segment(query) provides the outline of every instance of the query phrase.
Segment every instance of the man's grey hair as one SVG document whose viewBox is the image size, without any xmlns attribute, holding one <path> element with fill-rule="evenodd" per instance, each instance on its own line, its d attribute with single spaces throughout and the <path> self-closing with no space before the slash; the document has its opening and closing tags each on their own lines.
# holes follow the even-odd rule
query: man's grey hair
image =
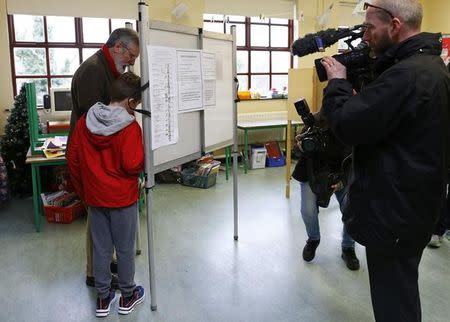
<svg viewBox="0 0 450 322">
<path fill-rule="evenodd" d="M 139 37 L 138 33 L 134 30 L 129 28 L 118 28 L 113 31 L 110 35 L 106 43 L 107 47 L 111 48 L 115 45 L 117 41 L 118 41 L 122 42 L 125 46 L 129 45 L 131 43 L 137 45 L 135 46 L 139 46 Z"/>
<path fill-rule="evenodd" d="M 423 11 L 421 3 L 417 0 L 371 0 L 370 3 L 385 9 L 390 12 L 396 17 L 400 19 L 405 24 L 414 29 L 420 29 L 422 21 L 423 15 Z M 382 10 L 379 10 L 379 13 L 382 14 Z"/>
</svg>

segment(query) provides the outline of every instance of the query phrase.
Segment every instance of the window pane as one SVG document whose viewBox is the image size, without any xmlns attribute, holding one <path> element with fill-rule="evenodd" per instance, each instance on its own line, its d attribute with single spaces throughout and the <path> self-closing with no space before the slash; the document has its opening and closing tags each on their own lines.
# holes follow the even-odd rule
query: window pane
<svg viewBox="0 0 450 322">
<path fill-rule="evenodd" d="M 71 86 L 71 84 L 72 78 L 52 78 L 51 81 L 51 87 L 54 88 L 70 88 Z"/>
<path fill-rule="evenodd" d="M 107 41 L 109 34 L 109 24 L 108 19 L 102 18 L 82 18 L 83 26 L 83 39 L 85 43 L 104 43 Z"/>
<path fill-rule="evenodd" d="M 134 20 L 130 19 L 111 19 L 111 27 L 112 31 L 118 28 L 124 28 L 126 27 L 126 23 L 131 23 L 132 25 L 132 29 L 136 30 L 136 24 Z M 106 39 L 101 42 L 106 42 L 107 39 Z"/>
<path fill-rule="evenodd" d="M 78 49 L 72 48 L 49 48 L 50 73 L 52 75 L 72 75 L 79 66 L 79 56 Z"/>
<path fill-rule="evenodd" d="M 284 92 L 286 92 L 288 87 L 288 75 L 272 75 L 272 88 L 277 90 L 279 93 Z"/>
<path fill-rule="evenodd" d="M 284 51 L 275 51 L 273 52 L 272 53 L 272 72 L 275 73 L 287 73 L 290 66 L 291 56 L 290 52 Z"/>
<path fill-rule="evenodd" d="M 223 22 L 204 22 L 203 25 L 204 30 L 209 31 L 223 33 Z"/>
<path fill-rule="evenodd" d="M 261 17 L 251 17 L 250 20 L 251 22 L 260 23 L 267 23 L 269 22 L 269 18 Z"/>
<path fill-rule="evenodd" d="M 238 89 L 239 91 L 248 90 L 248 76 L 246 75 L 237 75 L 238 80 L 239 84 L 239 88 Z"/>
<path fill-rule="evenodd" d="M 272 18 L 270 19 L 271 23 L 276 24 L 283 24 L 288 25 L 288 19 L 274 18 Z"/>
<path fill-rule="evenodd" d="M 73 17 L 51 16 L 47 16 L 47 24 L 48 42 L 75 42 L 75 22 Z"/>
<path fill-rule="evenodd" d="M 288 27 L 280 26 L 271 26 L 271 47 L 289 47 L 288 40 Z"/>
<path fill-rule="evenodd" d="M 264 96 L 269 90 L 270 83 L 269 82 L 269 75 L 252 75 L 251 78 L 251 85 L 252 89 L 256 89 L 257 90 Z"/>
<path fill-rule="evenodd" d="M 231 27 L 232 25 L 236 25 L 236 45 L 239 46 L 245 46 L 246 40 L 245 24 L 237 24 L 230 23 L 226 24 L 226 29 L 228 34 L 231 34 Z"/>
<path fill-rule="evenodd" d="M 248 73 L 248 51 L 239 50 L 236 52 L 237 62 L 237 73 Z"/>
<path fill-rule="evenodd" d="M 267 25 L 251 25 L 251 46 L 259 46 L 268 47 L 269 45 L 269 26 Z"/>
<path fill-rule="evenodd" d="M 269 62 L 270 64 L 269 57 L 269 52 L 267 51 L 252 51 L 251 54 L 251 72 L 254 73 L 260 73 L 269 72 Z"/>
<path fill-rule="evenodd" d="M 16 41 L 20 41 L 43 42 L 44 40 L 44 29 L 43 18 L 42 16 L 20 15 L 14 15 L 13 17 Z"/>
<path fill-rule="evenodd" d="M 84 61 L 95 53 L 100 49 L 98 48 L 83 48 L 82 51 L 82 57 L 83 55 L 82 60 Z"/>
<path fill-rule="evenodd" d="M 37 105 L 43 106 L 43 95 L 48 94 L 47 83 L 47 79 L 43 78 L 34 79 L 18 78 L 16 81 L 17 88 L 17 92 L 18 94 L 20 90 L 23 83 L 30 83 L 34 82 L 35 83 L 36 91 L 36 95 Z"/>
<path fill-rule="evenodd" d="M 16 75 L 43 75 L 47 74 L 46 68 L 45 49 L 43 48 L 14 48 L 14 57 L 15 63 Z"/>
</svg>

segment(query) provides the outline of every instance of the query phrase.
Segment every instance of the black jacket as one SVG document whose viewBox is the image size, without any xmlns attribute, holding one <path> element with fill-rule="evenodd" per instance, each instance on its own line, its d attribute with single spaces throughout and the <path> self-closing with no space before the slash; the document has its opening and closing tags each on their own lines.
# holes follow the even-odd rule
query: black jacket
<svg viewBox="0 0 450 322">
<path fill-rule="evenodd" d="M 424 247 L 429 240 L 438 217 L 441 213 L 445 195 L 446 173 L 446 150 L 449 139 L 450 77 L 440 56 L 441 50 L 440 34 L 420 33 L 391 48 L 377 61 L 376 70 L 379 76 L 358 95 L 352 97 L 352 87 L 345 79 L 332 79 L 324 91 L 323 109 L 329 125 L 340 140 L 345 143 L 353 146 L 353 163 L 348 188 L 348 202 L 344 210 L 344 220 L 352 237 L 360 243 L 367 246 L 395 252 L 415 251 Z"/>
<path fill-rule="evenodd" d="M 97 102 L 101 102 L 108 105 L 110 102 L 111 88 L 112 84 L 115 79 L 114 75 L 101 49 L 94 54 L 82 63 L 76 71 L 73 77 L 71 86 L 72 102 L 73 106 L 71 115 L 70 126 L 70 134 L 75 127 L 77 121 Z"/>
</svg>

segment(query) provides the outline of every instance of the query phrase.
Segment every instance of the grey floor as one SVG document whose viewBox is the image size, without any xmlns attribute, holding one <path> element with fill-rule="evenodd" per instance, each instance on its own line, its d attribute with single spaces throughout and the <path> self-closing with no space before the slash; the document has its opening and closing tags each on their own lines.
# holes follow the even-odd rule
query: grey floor
<svg viewBox="0 0 450 322">
<path fill-rule="evenodd" d="M 215 186 L 206 190 L 173 185 L 157 185 L 153 193 L 153 214 L 155 230 L 156 262 L 157 311 L 150 311 L 150 297 L 129 316 L 119 316 L 115 305 L 110 315 L 103 321 L 226 322 L 336 321 L 340 322 L 373 321 L 364 248 L 358 245 L 357 254 L 361 261 L 361 269 L 355 273 L 346 269 L 340 257 L 340 243 L 341 227 L 339 211 L 335 200 L 320 213 L 322 239 L 315 261 L 306 264 L 301 258 L 301 251 L 306 239 L 304 227 L 299 217 L 299 197 L 298 184 L 293 180 L 291 200 L 284 197 L 284 168 L 270 168 L 239 175 L 239 242 L 233 240 L 232 180 L 226 181 L 222 172 Z M 85 219 L 80 219 L 69 225 L 48 224 L 44 222 L 42 232 L 36 233 L 33 226 L 31 197 L 15 201 L 0 210 L 0 321 L 95 321 L 95 290 L 84 285 L 85 245 Z M 449 297 L 450 283 L 450 242 L 446 241 L 440 249 L 425 251 L 420 270 L 423 321 L 449 321 L 450 313 Z M 144 216 L 141 220 L 143 254 L 136 257 L 136 280 L 149 292 L 146 240 L 146 221 Z"/>
</svg>

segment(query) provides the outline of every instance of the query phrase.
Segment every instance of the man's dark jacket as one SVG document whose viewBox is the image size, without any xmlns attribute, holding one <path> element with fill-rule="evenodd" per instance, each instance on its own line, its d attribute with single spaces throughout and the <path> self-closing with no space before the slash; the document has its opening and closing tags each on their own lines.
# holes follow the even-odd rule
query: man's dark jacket
<svg viewBox="0 0 450 322">
<path fill-rule="evenodd" d="M 91 106 L 98 102 L 106 104 L 110 104 L 111 86 L 115 79 L 114 75 L 101 49 L 81 64 L 75 73 L 72 82 L 71 90 L 73 107 L 72 109 L 70 127 L 71 131 L 75 128 L 75 124 L 82 115 L 88 111 Z"/>
<path fill-rule="evenodd" d="M 440 56 L 442 47 L 440 34 L 420 33 L 390 48 L 376 63 L 376 72 L 379 76 L 358 95 L 352 96 L 351 83 L 342 79 L 332 79 L 324 91 L 323 110 L 330 126 L 340 141 L 353 146 L 353 163 L 348 186 L 348 199 L 343 218 L 352 237 L 358 242 L 366 246 L 399 253 L 413 252 L 424 247 L 429 240 L 444 203 L 446 180 L 446 151 L 449 139 L 450 77 Z"/>
</svg>

